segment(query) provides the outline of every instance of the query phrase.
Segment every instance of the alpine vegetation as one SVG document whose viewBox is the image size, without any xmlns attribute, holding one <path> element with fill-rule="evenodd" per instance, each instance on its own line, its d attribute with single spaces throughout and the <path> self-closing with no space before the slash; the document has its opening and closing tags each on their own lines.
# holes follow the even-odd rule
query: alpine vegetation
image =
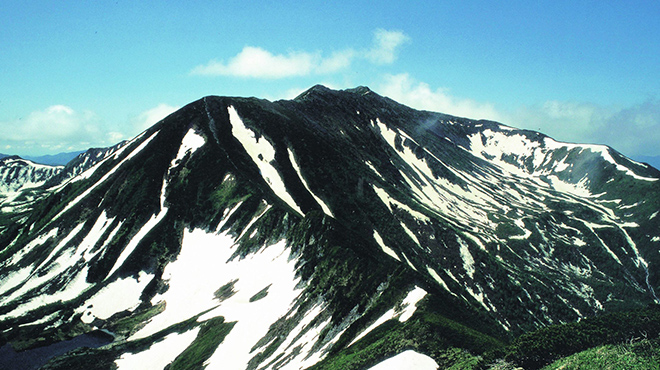
<svg viewBox="0 0 660 370">
<path fill-rule="evenodd" d="M 131 140 L 111 148 L 90 150 L 63 167 L 42 166 L 10 156 L 0 162 L 0 368 L 88 369 L 387 369 L 486 368 L 490 366 L 540 368 L 558 360 L 571 361 L 589 356 L 568 356 L 600 346 L 617 346 L 638 337 L 658 354 L 660 274 L 660 171 L 627 158 L 608 146 L 561 143 L 540 133 L 405 107 L 364 87 L 339 91 L 316 85 L 293 100 L 270 101 L 253 98 L 208 96 L 185 106 Z M 104 339 L 61 351 L 55 346 L 84 336 Z M 37 353 L 45 353 L 41 361 L 21 362 Z"/>
</svg>

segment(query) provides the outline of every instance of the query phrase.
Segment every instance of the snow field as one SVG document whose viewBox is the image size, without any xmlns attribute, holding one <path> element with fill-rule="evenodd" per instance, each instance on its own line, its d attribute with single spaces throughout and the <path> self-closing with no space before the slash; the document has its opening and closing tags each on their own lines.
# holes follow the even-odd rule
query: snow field
<svg viewBox="0 0 660 370">
<path fill-rule="evenodd" d="M 141 271 L 138 278 L 128 277 L 123 279 L 119 279 L 109 284 L 89 299 L 75 311 L 82 314 L 81 320 L 85 323 L 89 324 L 96 318 L 105 320 L 114 314 L 123 311 L 128 310 L 132 311 L 141 303 L 140 296 L 153 276 Z"/>
<path fill-rule="evenodd" d="M 235 326 L 209 360 L 207 369 L 241 369 L 245 368 L 250 359 L 258 353 L 251 350 L 257 342 L 267 334 L 271 325 L 289 312 L 301 290 L 295 288 L 300 280 L 295 275 L 295 260 L 289 260 L 289 253 L 286 249 L 284 240 L 274 245 L 269 246 L 256 254 L 251 255 L 240 261 L 228 263 L 223 270 L 226 274 L 238 280 L 235 285 L 236 294 L 222 303 L 219 307 L 198 319 L 203 320 L 218 316 L 223 316 L 227 322 L 237 321 Z M 250 303 L 249 299 L 255 294 L 269 285 L 268 294 L 263 298 Z"/>
<path fill-rule="evenodd" d="M 411 350 L 407 350 L 372 367 L 368 370 L 438 370 L 438 364 L 429 356 Z"/>
<path fill-rule="evenodd" d="M 300 281 L 295 275 L 295 259 L 290 259 L 285 240 L 266 247 L 260 251 L 240 259 L 230 259 L 236 248 L 234 238 L 226 234 L 211 234 L 196 229 L 184 231 L 181 250 L 177 259 L 165 268 L 163 278 L 170 288 L 164 293 L 156 296 L 151 300 L 153 304 L 165 301 L 166 310 L 153 317 L 147 325 L 127 340 L 136 340 L 154 334 L 184 319 L 204 314 L 196 320 L 200 323 L 215 317 L 223 316 L 226 322 L 237 322 L 207 363 L 207 369 L 235 369 L 244 368 L 257 351 L 251 353 L 252 347 L 266 335 L 271 325 L 289 312 L 301 290 L 295 288 Z M 232 281 L 235 294 L 221 301 L 215 297 L 215 292 Z M 250 303 L 250 298 L 268 286 L 267 295 Z"/>
<path fill-rule="evenodd" d="M 115 363 L 119 370 L 132 370 L 136 369 L 145 370 L 161 370 L 173 361 L 194 341 L 200 328 L 195 328 L 182 334 L 172 333 L 168 335 L 160 341 L 153 344 L 149 349 L 136 353 L 124 353 Z"/>
<path fill-rule="evenodd" d="M 254 131 L 246 127 L 235 108 L 232 105 L 227 107 L 234 137 L 238 140 L 260 170 L 260 173 L 276 195 L 302 216 L 304 215 L 287 190 L 282 178 L 276 168 L 270 163 L 274 161 L 275 149 L 268 141 L 265 137 L 258 138 Z"/>
</svg>

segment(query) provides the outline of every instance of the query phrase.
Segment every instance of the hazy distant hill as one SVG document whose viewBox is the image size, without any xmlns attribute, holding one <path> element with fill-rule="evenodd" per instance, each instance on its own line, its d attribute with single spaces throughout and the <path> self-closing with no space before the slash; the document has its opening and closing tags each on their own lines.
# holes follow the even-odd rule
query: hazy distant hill
<svg viewBox="0 0 660 370">
<path fill-rule="evenodd" d="M 65 165 L 80 154 L 86 151 L 77 151 L 73 152 L 60 153 L 54 155 L 32 156 L 21 156 L 24 158 L 32 161 L 36 163 L 55 166 Z"/>
</svg>

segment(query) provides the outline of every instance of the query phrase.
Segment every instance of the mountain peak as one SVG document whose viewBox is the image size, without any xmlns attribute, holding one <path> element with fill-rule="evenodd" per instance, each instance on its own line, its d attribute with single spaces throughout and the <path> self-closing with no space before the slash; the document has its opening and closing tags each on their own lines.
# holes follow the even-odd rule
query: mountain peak
<svg viewBox="0 0 660 370">
<path fill-rule="evenodd" d="M 311 97 L 319 95 L 323 95 L 333 91 L 333 90 L 325 86 L 320 84 L 317 84 L 306 90 L 293 99 L 293 100 L 298 101 L 303 101 L 310 98 Z"/>
<path fill-rule="evenodd" d="M 314 97 L 326 96 L 335 95 L 343 93 L 348 93 L 362 95 L 366 95 L 374 92 L 369 87 L 365 86 L 358 86 L 358 87 L 341 90 L 334 90 L 327 87 L 323 85 L 317 84 L 297 96 L 294 100 L 297 101 L 304 101 Z"/>
<path fill-rule="evenodd" d="M 373 92 L 369 87 L 365 86 L 360 86 L 350 89 L 346 89 L 345 91 L 362 95 L 366 95 Z"/>
</svg>

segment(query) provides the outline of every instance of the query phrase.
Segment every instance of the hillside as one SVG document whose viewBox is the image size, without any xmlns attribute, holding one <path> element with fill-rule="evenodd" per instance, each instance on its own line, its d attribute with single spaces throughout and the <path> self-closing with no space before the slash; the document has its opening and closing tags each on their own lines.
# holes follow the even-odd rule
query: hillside
<svg viewBox="0 0 660 370">
<path fill-rule="evenodd" d="M 187 105 L 128 142 L 96 154 L 89 166 L 61 179 L 53 175 L 43 194 L 17 215 L 7 210 L 13 228 L 0 237 L 0 325 L 0 341 L 17 350 L 28 350 L 103 330 L 114 338 L 99 349 L 81 349 L 50 361 L 49 368 L 181 368 L 296 369 L 367 368 L 410 350 L 423 364 L 475 364 L 479 357 L 502 349 L 521 335 L 558 324 L 625 310 L 641 309 L 658 302 L 660 250 L 660 172 L 604 146 L 560 143 L 538 132 L 519 130 L 495 122 L 479 121 L 411 109 L 362 87 L 339 92 L 317 85 L 294 99 L 273 102 L 254 98 L 206 97 Z"/>
</svg>

